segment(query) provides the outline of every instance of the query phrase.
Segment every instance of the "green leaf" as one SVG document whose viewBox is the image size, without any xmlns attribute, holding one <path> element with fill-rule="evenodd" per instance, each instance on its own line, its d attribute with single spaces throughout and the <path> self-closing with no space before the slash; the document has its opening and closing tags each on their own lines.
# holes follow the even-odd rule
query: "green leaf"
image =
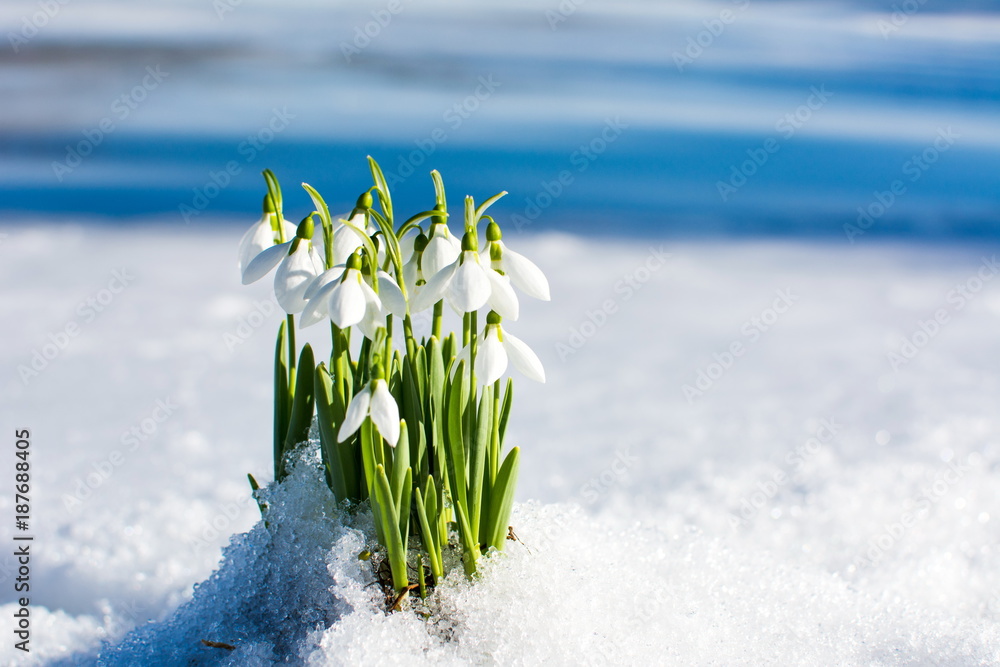
<svg viewBox="0 0 1000 667">
<path fill-rule="evenodd" d="M 477 223 L 482 217 L 484 212 L 497 201 L 507 194 L 507 191 L 501 191 L 501 192 L 491 197 L 481 204 L 475 211 L 475 222 Z"/>
<path fill-rule="evenodd" d="M 512 378 L 508 377 L 503 399 L 499 423 L 499 443 L 502 448 L 504 442 L 507 424 L 510 416 L 513 396 L 513 382 Z"/>
<path fill-rule="evenodd" d="M 514 447 L 507 455 L 498 473 L 491 498 L 488 527 L 489 531 L 489 540 L 487 544 L 499 550 L 503 550 L 508 530 L 509 520 L 513 505 L 519 466 L 519 448 Z"/>
<path fill-rule="evenodd" d="M 404 554 L 408 548 L 409 530 L 411 511 L 411 504 L 413 496 L 412 468 L 407 467 L 405 473 L 404 479 L 401 485 L 396 510 L 399 523 L 399 530 L 403 544 Z"/>
<path fill-rule="evenodd" d="M 324 225 L 332 225 L 332 219 L 327 204 L 319 193 L 312 186 L 307 183 L 303 182 L 302 186 L 310 196 L 313 202 L 316 212 L 319 214 Z"/>
<path fill-rule="evenodd" d="M 338 501 L 359 499 L 358 492 L 357 468 L 350 443 L 344 443 L 343 447 L 337 440 L 337 432 L 344 416 L 337 416 L 334 406 L 334 393 L 333 381 L 324 364 L 320 363 L 316 368 L 315 377 L 316 406 L 323 460 L 328 472 L 328 479 L 331 489 Z"/>
<path fill-rule="evenodd" d="M 428 486 L 428 495 L 426 501 L 419 488 L 415 488 L 415 506 L 425 550 L 428 554 L 432 573 L 436 581 L 440 581 L 444 577 L 443 564 L 443 559 L 440 548 L 440 543 L 437 532 L 436 513 L 432 511 L 433 506 L 431 504 L 435 499 L 435 493 L 431 479 Z"/>
<path fill-rule="evenodd" d="M 459 528 L 459 533 L 463 546 L 463 563 L 466 574 L 470 576 L 476 572 L 477 562 L 481 553 L 478 540 L 476 535 L 472 533 L 470 523 L 467 515 L 463 506 L 459 505 L 455 507 L 455 512 Z"/>
<path fill-rule="evenodd" d="M 465 443 L 463 427 L 466 404 L 463 398 L 464 387 L 467 379 L 464 372 L 465 362 L 461 361 L 453 381 L 450 385 L 448 393 L 448 426 L 446 434 L 449 471 L 452 483 L 451 487 L 453 499 L 456 505 L 464 507 L 468 504 L 467 493 Z"/>
<path fill-rule="evenodd" d="M 481 516 L 484 514 L 482 505 L 485 465 L 491 437 L 492 423 L 492 387 L 486 387 L 481 395 L 478 412 L 477 426 L 470 453 L 470 472 L 469 509 L 470 527 L 472 534 L 477 536 L 479 541 Z"/>
<path fill-rule="evenodd" d="M 286 322 L 282 321 L 279 327 L 276 345 L 274 375 L 274 441 L 273 445 L 274 467 L 274 475 L 276 480 L 281 479 L 281 463 L 284 440 L 287 433 L 291 407 L 291 402 L 288 383 L 288 360 L 286 340 Z"/>
<path fill-rule="evenodd" d="M 369 155 L 368 160 L 374 183 L 376 186 L 381 206 L 387 217 L 391 219 L 393 217 L 391 197 L 388 184 L 380 167 L 376 161 Z"/>
<path fill-rule="evenodd" d="M 388 553 L 394 588 L 398 593 L 404 590 L 408 584 L 408 574 L 406 564 L 406 550 L 399 529 L 399 520 L 392 497 L 392 492 L 383 466 L 379 465 L 375 471 L 375 479 L 374 490 L 377 503 L 376 522 L 381 524 L 386 546 Z"/>
<path fill-rule="evenodd" d="M 284 443 L 282 458 L 284 460 L 284 453 L 291 450 L 297 444 L 307 440 L 312 421 L 314 410 L 314 395 L 315 361 L 311 346 L 307 343 L 303 347 L 299 357 L 297 369 L 296 385 L 287 434 Z"/>
</svg>

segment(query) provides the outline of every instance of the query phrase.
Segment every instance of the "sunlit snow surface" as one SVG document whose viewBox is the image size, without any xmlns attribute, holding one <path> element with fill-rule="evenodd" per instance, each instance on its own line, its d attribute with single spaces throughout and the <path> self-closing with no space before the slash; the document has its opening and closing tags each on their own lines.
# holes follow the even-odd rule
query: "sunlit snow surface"
<svg viewBox="0 0 1000 667">
<path fill-rule="evenodd" d="M 522 318 L 509 328 L 538 351 L 549 374 L 545 386 L 519 378 L 509 442 L 524 448 L 519 499 L 512 522 L 521 541 L 488 562 L 474 587 L 454 575 L 437 588 L 429 621 L 409 611 L 389 615 L 359 551 L 365 547 L 365 517 L 348 517 L 334 508 L 307 456 L 283 488 L 269 490 L 275 520 L 267 531 L 247 493 L 245 472 L 267 481 L 270 464 L 270 365 L 278 314 L 266 305 L 269 285 L 239 286 L 234 257 L 240 227 L 189 228 L 5 227 L 0 244 L 5 366 L 2 408 L 6 428 L 31 428 L 33 437 L 32 657 L 36 664 L 392 664 L 392 660 L 497 664 L 984 665 L 1000 663 L 1000 449 L 998 443 L 1000 280 L 993 280 L 993 247 L 769 242 L 713 243 L 508 235 L 507 245 L 537 259 L 552 281 L 553 302 L 522 301 Z M 36 377 L 18 371 L 72 322 L 79 330 Z M 13 559 L 0 555 L 2 617 L 13 613 Z M 894 369 L 887 354 L 901 352 L 904 336 L 917 344 L 916 355 Z M 701 396 L 685 397 L 683 385 L 696 386 L 700 371 L 716 378 Z M 0 661 L 29 665 L 4 641 Z M 234 644 L 236 651 L 204 647 L 201 639 Z M 112 295 L 114 270 L 126 277 L 124 290 Z M 323 326 L 308 336 L 324 350 Z M 730 362 L 724 353 L 736 343 L 744 351 Z M 0 539 L 10 545 L 11 525 L 4 521 Z M 6 494 L 2 513 L 14 513 Z"/>
</svg>

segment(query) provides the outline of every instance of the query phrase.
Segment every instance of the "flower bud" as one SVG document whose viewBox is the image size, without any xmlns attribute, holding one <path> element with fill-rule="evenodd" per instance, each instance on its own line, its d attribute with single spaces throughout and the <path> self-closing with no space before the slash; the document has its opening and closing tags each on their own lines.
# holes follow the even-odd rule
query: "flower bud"
<svg viewBox="0 0 1000 667">
<path fill-rule="evenodd" d="M 428 245 L 429 241 L 428 237 L 421 232 L 414 240 L 413 249 L 415 253 L 422 253 Z"/>
<path fill-rule="evenodd" d="M 370 191 L 366 191 L 358 197 L 355 208 L 365 211 L 371 208 L 373 204 L 373 199 L 372 195 Z"/>
<path fill-rule="evenodd" d="M 346 270 L 354 269 L 355 270 L 360 270 L 362 266 L 362 262 L 361 257 L 356 253 L 352 253 L 348 258 L 346 262 L 346 266 L 345 273 L 346 275 Z"/>
<path fill-rule="evenodd" d="M 502 317 L 496 312 L 491 310 L 487 316 L 487 325 L 499 325 L 502 321 Z"/>
<path fill-rule="evenodd" d="M 478 240 L 475 234 L 466 232 L 463 236 L 461 247 L 462 251 L 470 251 L 474 252 L 478 251 Z"/>
<path fill-rule="evenodd" d="M 431 219 L 433 224 L 446 224 L 446 218 L 442 216 L 435 216 Z M 446 207 L 443 203 L 439 203 L 435 205 L 433 210 L 441 212 L 446 212 Z"/>
<path fill-rule="evenodd" d="M 486 233 L 486 237 L 489 242 L 495 242 L 500 241 L 502 237 L 502 233 L 499 226 L 495 221 L 491 221 L 487 227 Z"/>
<path fill-rule="evenodd" d="M 275 207 L 272 200 L 270 193 L 264 195 L 263 201 L 262 208 L 264 214 L 270 214 L 275 212 Z"/>
<path fill-rule="evenodd" d="M 298 238 L 305 239 L 312 239 L 314 232 L 313 214 L 308 214 L 299 224 L 297 228 L 296 235 Z"/>
</svg>

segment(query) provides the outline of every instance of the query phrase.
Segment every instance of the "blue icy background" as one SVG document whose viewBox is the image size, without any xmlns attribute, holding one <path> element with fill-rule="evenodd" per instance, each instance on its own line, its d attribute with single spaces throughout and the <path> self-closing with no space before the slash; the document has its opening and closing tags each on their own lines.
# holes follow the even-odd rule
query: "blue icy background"
<svg viewBox="0 0 1000 667">
<path fill-rule="evenodd" d="M 288 189 L 307 179 L 342 209 L 368 184 L 363 158 L 370 153 L 402 178 L 395 191 L 405 207 L 424 208 L 431 197 L 428 169 L 440 169 L 454 198 L 468 193 L 482 199 L 502 187 L 512 192 L 501 215 L 529 220 L 533 231 L 557 228 L 620 234 L 837 236 L 899 178 L 907 189 L 871 227 L 865 238 L 888 235 L 922 238 L 1000 237 L 1000 18 L 992 2 L 747 2 L 566 0 L 559 2 L 268 2 L 249 0 L 72 0 L 61 6 L 53 17 L 39 17 L 39 2 L 7 1 L 0 10 L 3 44 L 0 54 L 0 212 L 9 219 L 119 220 L 198 224 L 255 216 L 263 186 L 260 169 L 273 167 Z M 724 201 L 717 186 L 771 137 L 779 149 Z M 906 165 L 949 127 L 960 138 L 915 180 Z M 575 152 L 600 137 L 608 118 L 626 126 L 592 161 Z M 289 119 L 260 151 L 242 143 L 268 126 L 277 109 Z M 69 172 L 57 167 L 81 141 L 90 154 Z M 777 123 L 797 111 L 806 115 L 790 137 Z M 149 67 L 167 75 L 151 89 L 137 91 Z M 236 175 L 220 190 L 208 184 L 228 163 Z M 803 108 L 814 88 L 831 94 L 817 110 Z M 705 44 L 690 62 L 677 66 L 691 39 Z M 307 198 L 290 195 L 293 216 L 306 213 Z M 551 186 L 564 171 L 565 188 Z M 131 95 L 134 110 L 117 101 Z M 26 23 L 44 23 L 34 35 Z"/>
</svg>

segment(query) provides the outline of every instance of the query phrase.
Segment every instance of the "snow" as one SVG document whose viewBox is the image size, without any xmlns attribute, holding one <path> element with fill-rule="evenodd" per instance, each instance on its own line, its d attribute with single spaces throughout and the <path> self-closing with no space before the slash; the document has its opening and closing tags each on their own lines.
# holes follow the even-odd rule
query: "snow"
<svg viewBox="0 0 1000 667">
<path fill-rule="evenodd" d="M 271 348 L 278 318 L 265 285 L 239 286 L 234 249 L 243 227 L 6 226 L 1 243 L 6 381 L 0 388 L 5 425 L 33 430 L 32 654 L 27 661 L 6 640 L 0 649 L 3 664 L 369 664 L 406 661 L 451 664 L 987 665 L 1000 663 L 1000 452 L 995 404 L 1000 393 L 995 348 L 1000 309 L 992 246 L 758 241 L 716 242 L 510 234 L 507 245 L 537 260 L 552 283 L 553 302 L 522 301 L 522 317 L 510 329 L 536 350 L 547 368 L 547 385 L 519 379 L 509 439 L 523 447 L 521 483 L 512 523 L 520 540 L 489 559 L 474 585 L 454 571 L 423 608 L 387 615 L 368 563 L 356 558 L 368 543 L 367 519 L 332 506 L 308 449 L 286 484 L 268 490 L 273 520 L 263 526 L 244 474 L 268 480 Z M 17 368 L 60 339 L 66 343 L 37 375 L 22 381 Z M 12 559 L 0 556 L 2 617 L 13 614 Z M 904 337 L 914 344 L 912 359 L 900 361 Z M 203 646 L 201 639 L 232 644 L 235 651 Z M 11 545 L 11 525 L 2 523 L 0 540 Z M 4 481 L 3 513 L 14 513 Z M 326 349 L 320 330 L 306 337 Z"/>
</svg>

